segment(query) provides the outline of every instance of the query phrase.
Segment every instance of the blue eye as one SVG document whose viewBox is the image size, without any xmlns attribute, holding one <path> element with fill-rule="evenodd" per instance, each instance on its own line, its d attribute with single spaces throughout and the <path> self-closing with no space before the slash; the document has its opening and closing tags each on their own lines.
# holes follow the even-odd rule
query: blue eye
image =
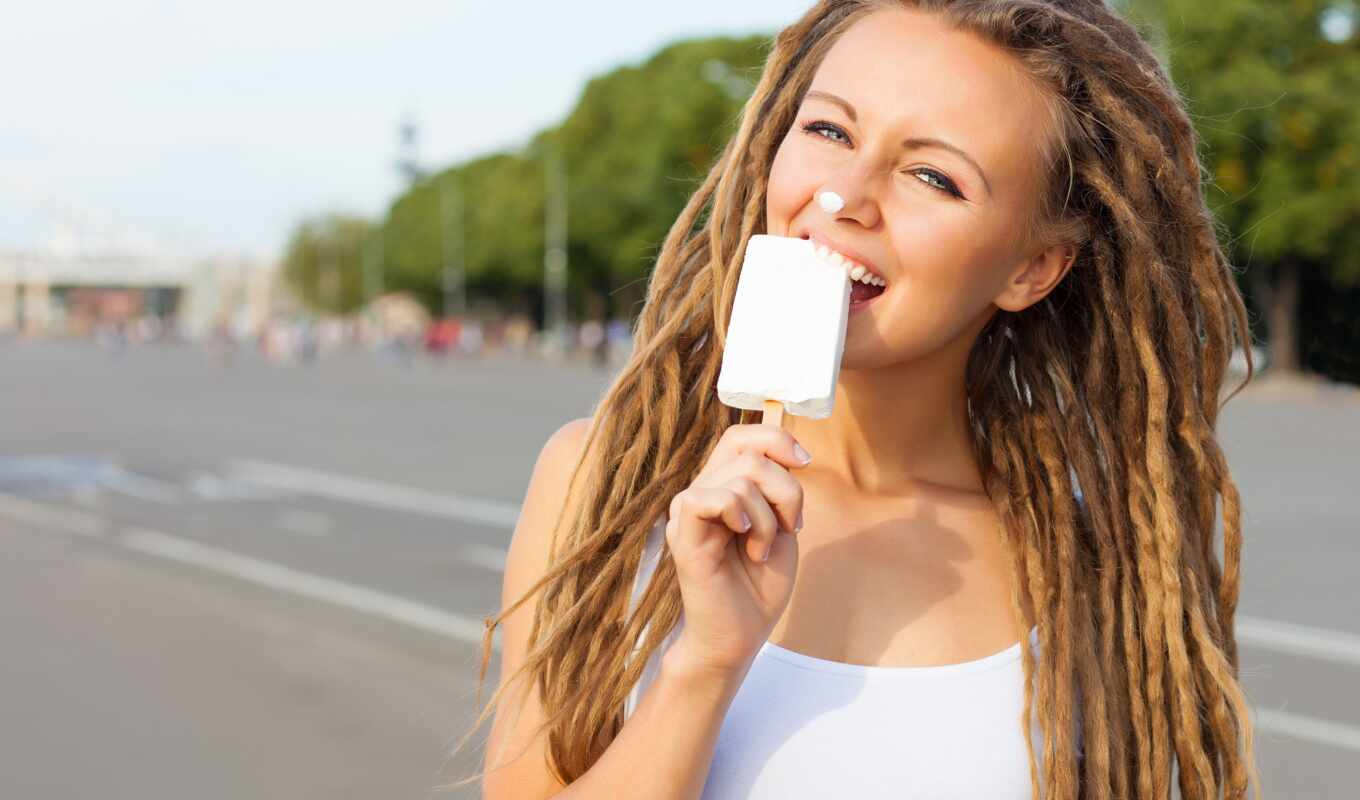
<svg viewBox="0 0 1360 800">
<path fill-rule="evenodd" d="M 958 190 L 954 183 L 946 177 L 935 171 L 927 168 L 920 168 L 910 172 L 914 175 L 925 175 L 934 177 L 940 182 L 936 184 L 926 181 L 931 186 L 961 199 L 962 195 Z"/>
<path fill-rule="evenodd" d="M 937 190 L 959 199 L 965 199 L 952 180 L 936 171 L 925 168 L 920 168 L 909 172 L 914 175 L 924 174 L 934 178 L 939 182 L 924 181 L 928 185 Z M 802 129 L 805 133 L 834 142 L 842 143 L 831 137 L 823 135 L 824 131 L 837 134 L 844 138 L 844 143 L 849 143 L 849 137 L 842 129 L 833 124 L 822 121 L 815 121 L 803 125 Z"/>
<path fill-rule="evenodd" d="M 807 124 L 803 126 L 803 130 L 813 135 L 820 135 L 820 131 L 829 131 L 837 133 L 846 138 L 848 143 L 848 136 L 837 126 L 827 123 L 818 121 Z M 820 138 L 829 138 L 824 136 Z"/>
</svg>

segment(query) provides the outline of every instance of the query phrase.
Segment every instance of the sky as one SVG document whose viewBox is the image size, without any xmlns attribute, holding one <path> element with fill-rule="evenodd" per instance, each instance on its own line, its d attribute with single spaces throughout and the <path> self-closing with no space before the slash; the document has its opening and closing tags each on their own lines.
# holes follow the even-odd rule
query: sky
<svg viewBox="0 0 1360 800">
<path fill-rule="evenodd" d="M 696 36 L 770 34 L 795 20 L 813 0 L 599 0 L 491 2 L 484 0 L 388 0 L 382 3 L 342 3 L 307 0 L 198 0 L 190 2 L 48 0 L 19 6 L 0 31 L 0 250 L 95 248 L 103 245 L 268 259 L 280 257 L 292 227 L 306 215 L 335 210 L 377 218 L 403 186 L 396 168 L 399 124 L 408 114 L 420 125 L 419 159 L 432 169 L 515 146 L 567 116 L 588 79 L 620 65 L 638 63 L 670 42 Z"/>
</svg>

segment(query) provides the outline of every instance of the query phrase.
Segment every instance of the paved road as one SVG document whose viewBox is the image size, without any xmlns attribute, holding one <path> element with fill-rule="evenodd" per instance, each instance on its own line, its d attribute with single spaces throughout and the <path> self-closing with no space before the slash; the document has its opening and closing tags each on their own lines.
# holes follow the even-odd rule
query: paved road
<svg viewBox="0 0 1360 800">
<path fill-rule="evenodd" d="M 10 343 L 0 346 L 6 388 L 0 401 L 0 640 L 6 643 L 0 670 L 0 796 L 21 798 L 130 797 L 387 798 L 476 797 L 475 788 L 437 794 L 432 787 L 474 771 L 477 751 L 446 764 L 444 756 L 473 718 L 480 617 L 497 608 L 504 548 L 538 447 L 563 420 L 589 413 L 611 376 L 586 365 L 558 367 L 502 361 L 403 365 L 355 355 L 300 367 L 274 367 L 247 356 L 226 367 L 189 348 L 150 348 L 116 356 L 80 344 Z M 1266 384 L 1230 402 L 1221 426 L 1235 476 L 1246 498 L 1248 524 L 1240 625 L 1245 683 L 1257 714 L 1266 797 L 1352 797 L 1348 766 L 1360 753 L 1360 594 L 1352 585 L 1360 560 L 1353 492 L 1360 450 L 1360 401 L 1355 393 Z"/>
</svg>

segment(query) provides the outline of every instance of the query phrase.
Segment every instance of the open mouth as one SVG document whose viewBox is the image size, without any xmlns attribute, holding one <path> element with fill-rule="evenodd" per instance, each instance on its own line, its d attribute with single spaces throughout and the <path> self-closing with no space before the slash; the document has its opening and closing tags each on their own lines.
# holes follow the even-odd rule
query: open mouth
<svg viewBox="0 0 1360 800">
<path fill-rule="evenodd" d="M 870 285 L 858 281 L 853 281 L 851 289 L 850 302 L 853 304 L 864 303 L 877 297 L 885 291 L 885 286 Z"/>
<path fill-rule="evenodd" d="M 833 261 L 836 265 L 846 269 L 848 278 L 851 282 L 850 302 L 852 307 L 863 305 L 882 294 L 886 289 L 886 280 L 851 259 L 820 243 L 813 240 L 817 247 L 818 254 Z M 801 238 L 811 240 L 812 236 L 805 234 Z"/>
</svg>

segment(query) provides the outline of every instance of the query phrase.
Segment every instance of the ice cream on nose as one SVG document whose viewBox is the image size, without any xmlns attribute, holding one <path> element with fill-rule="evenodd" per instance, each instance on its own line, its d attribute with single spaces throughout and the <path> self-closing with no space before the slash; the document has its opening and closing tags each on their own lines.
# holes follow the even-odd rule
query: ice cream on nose
<svg viewBox="0 0 1360 800">
<path fill-rule="evenodd" d="M 832 191 L 823 191 L 816 197 L 821 208 L 826 212 L 830 214 L 836 213 L 843 209 L 845 204 L 844 200 L 836 193 Z"/>
<path fill-rule="evenodd" d="M 838 262 L 818 254 L 813 242 L 799 238 L 760 234 L 749 238 L 737 287 L 717 384 L 719 400 L 730 407 L 771 411 L 766 401 L 777 401 L 777 410 L 817 419 L 830 417 L 844 345 L 852 284 L 844 261 Z"/>
</svg>

